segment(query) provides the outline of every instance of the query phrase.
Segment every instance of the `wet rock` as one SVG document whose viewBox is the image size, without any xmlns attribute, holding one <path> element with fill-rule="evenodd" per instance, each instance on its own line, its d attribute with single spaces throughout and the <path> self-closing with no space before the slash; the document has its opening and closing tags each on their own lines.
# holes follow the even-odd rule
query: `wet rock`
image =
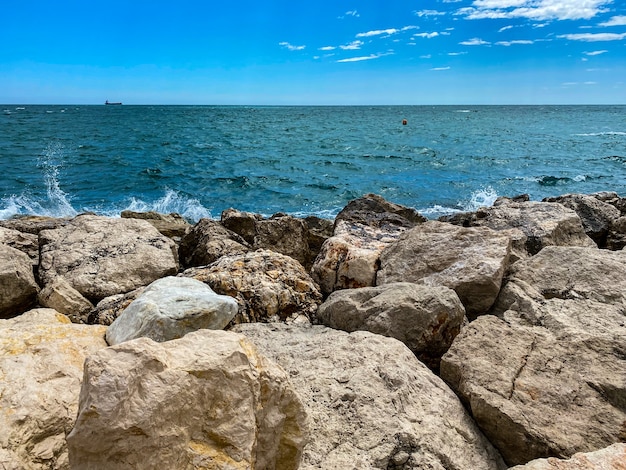
<svg viewBox="0 0 626 470">
<path fill-rule="evenodd" d="M 0 318 L 5 318 L 22 313 L 35 303 L 39 289 L 34 277 L 32 265 L 32 261 L 27 254 L 17 249 L 0 243 Z"/>
<path fill-rule="evenodd" d="M 306 414 L 284 371 L 258 353 L 255 347 L 242 335 L 222 331 L 202 330 L 187 335 L 183 338 L 158 344 L 147 338 L 141 338 L 98 351 L 90 356 L 85 363 L 85 379 L 80 394 L 80 404 L 75 426 L 67 437 L 71 468 L 144 469 L 162 468 L 261 469 L 297 469 L 307 437 Z"/>
<path fill-rule="evenodd" d="M 236 255 L 245 253 L 251 250 L 251 246 L 241 237 L 234 232 L 225 228 L 219 221 L 203 218 L 182 238 L 179 249 L 180 260 L 183 267 L 205 266 L 218 260 L 221 256 L 228 255 Z"/>
<path fill-rule="evenodd" d="M 115 320 L 107 329 L 106 338 L 108 344 L 113 345 L 141 337 L 147 337 L 158 342 L 180 338 L 188 333 L 201 329 L 223 329 L 232 319 L 237 312 L 238 304 L 232 297 L 219 295 L 212 291 L 206 284 L 191 278 L 175 277 L 165 277 L 150 284 Z"/>
<path fill-rule="evenodd" d="M 94 308 L 93 304 L 84 297 L 76 290 L 62 277 L 58 277 L 48 284 L 44 289 L 39 292 L 38 298 L 39 304 L 45 307 L 51 308 L 63 314 L 68 316 L 73 323 L 87 323 L 83 321 L 84 316 Z"/>
</svg>

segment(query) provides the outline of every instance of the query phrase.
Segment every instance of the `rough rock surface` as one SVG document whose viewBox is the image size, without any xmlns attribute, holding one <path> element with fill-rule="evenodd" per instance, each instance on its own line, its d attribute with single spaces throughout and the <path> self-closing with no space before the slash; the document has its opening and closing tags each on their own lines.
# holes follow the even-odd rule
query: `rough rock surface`
<svg viewBox="0 0 626 470">
<path fill-rule="evenodd" d="M 351 201 L 339 212 L 335 219 L 336 223 L 340 221 L 350 224 L 361 224 L 373 227 L 377 227 L 394 226 L 398 227 L 411 228 L 418 224 L 426 221 L 427 219 L 419 214 L 415 209 L 390 202 L 378 195 L 374 194 L 368 194 Z"/>
<path fill-rule="evenodd" d="M 201 330 L 176 340 L 158 343 L 146 338 L 141 338 L 99 351 L 88 358 L 85 364 L 85 379 L 80 394 L 79 411 L 75 426 L 67 438 L 72 468 L 143 469 L 218 469 L 222 470 L 267 469 L 297 469 L 307 436 L 305 412 L 284 371 L 258 353 L 255 347 L 242 335 L 223 331 Z"/>
<path fill-rule="evenodd" d="M 107 329 L 106 338 L 108 344 L 113 345 L 141 337 L 147 337 L 158 342 L 180 338 L 188 333 L 201 329 L 222 329 L 230 322 L 237 312 L 238 304 L 232 297 L 215 294 L 206 284 L 191 278 L 177 277 L 165 277 L 150 284 L 116 319 Z"/>
<path fill-rule="evenodd" d="M 39 288 L 34 278 L 31 258 L 25 253 L 17 249 L 0 243 L 0 318 L 4 318 L 21 313 L 36 302 L 36 299 Z"/>
<path fill-rule="evenodd" d="M 72 324 L 68 318 L 50 309 L 35 309 L 9 320 L 0 320 L 0 468 L 10 470 L 69 469 L 65 436 L 72 428 L 78 409 L 78 400 L 83 374 L 83 361 L 89 354 L 106 347 L 103 327 Z"/>
<path fill-rule="evenodd" d="M 313 320 L 318 307 L 321 302 L 321 295 L 316 285 L 299 262 L 288 256 L 266 250 L 258 250 L 243 255 L 233 256 L 225 256 L 209 266 L 201 268 L 191 268 L 183 272 L 182 276 L 194 278 L 207 284 L 217 293 L 235 297 L 239 304 L 239 310 L 231 324 L 254 322 L 272 322 L 281 321 L 288 322 Z"/>
<path fill-rule="evenodd" d="M 431 220 L 406 232 L 396 243 L 392 244 L 382 252 L 376 283 L 380 285 L 396 282 L 412 282 L 432 286 L 444 286 L 453 289 L 458 295 L 466 310 L 468 317 L 472 318 L 488 311 L 497 297 L 505 271 L 508 267 L 511 245 L 508 234 L 492 230 L 485 227 L 463 227 Z"/>
<path fill-rule="evenodd" d="M 466 226 L 484 226 L 500 231 L 506 231 L 512 237 L 514 259 L 524 259 L 537 253 L 544 247 L 553 245 L 562 246 L 577 246 L 596 247 L 595 243 L 586 234 L 579 216 L 572 210 L 557 203 L 530 201 L 523 202 L 513 202 L 503 203 L 497 206 L 481 208 L 477 212 L 446 218 L 449 222 Z"/>
<path fill-rule="evenodd" d="M 319 307 L 317 315 L 319 322 L 329 327 L 349 332 L 362 330 L 401 340 L 420 360 L 437 371 L 441 356 L 445 353 L 460 330 L 465 318 L 465 309 L 454 291 L 444 286 L 425 286 L 412 283 L 393 283 L 376 287 L 336 291 Z"/>
<path fill-rule="evenodd" d="M 139 288 L 124 294 L 118 294 L 104 298 L 86 315 L 81 316 L 81 322 L 89 324 L 110 325 L 143 291 L 146 287 L 141 287 Z"/>
<path fill-rule="evenodd" d="M 248 336 L 267 357 L 274 360 L 286 370 L 310 417 L 311 437 L 304 451 L 301 469 L 353 470 L 382 469 L 433 469 L 464 470 L 496 469 L 504 467 L 498 454 L 480 432 L 457 398 L 440 379 L 416 359 L 406 346 L 396 340 L 367 332 L 348 333 L 320 326 L 257 324 L 236 325 L 235 329 Z"/>
<path fill-rule="evenodd" d="M 50 282 L 57 276 L 62 276 L 78 291 L 84 296 L 94 302 L 111 295 L 127 292 L 165 276 L 178 273 L 178 261 L 175 243 L 170 239 L 160 234 L 154 227 L 144 220 L 130 219 L 117 219 L 87 215 L 75 217 L 68 225 L 55 230 L 45 230 L 40 233 L 40 277 L 44 285 Z"/>
<path fill-rule="evenodd" d="M 594 452 L 584 453 L 577 453 L 571 459 L 563 460 L 555 458 L 540 459 L 534 460 L 524 465 L 512 467 L 508 470 L 622 470 L 626 469 L 626 444 L 619 443 Z"/>
<path fill-rule="evenodd" d="M 56 218 L 45 216 L 25 216 L 6 220 L 0 220 L 0 226 L 26 233 L 37 235 L 43 230 L 55 229 L 68 224 L 71 219 L 65 218 Z"/>
<path fill-rule="evenodd" d="M 179 239 L 185 235 L 191 228 L 191 224 L 184 219 L 180 214 L 175 213 L 163 214 L 152 211 L 146 212 L 138 212 L 127 210 L 121 212 L 120 216 L 123 218 L 128 218 L 146 220 L 158 230 L 161 234 L 174 239 Z"/>
<path fill-rule="evenodd" d="M 315 216 L 307 216 L 304 220 L 308 230 L 308 243 L 311 254 L 311 260 L 313 261 L 317 256 L 323 244 L 333 233 L 334 222 L 332 220 L 320 218 Z"/>
<path fill-rule="evenodd" d="M 607 248 L 611 250 L 620 250 L 626 247 L 626 216 L 622 216 L 611 223 L 607 237 Z"/>
<path fill-rule="evenodd" d="M 308 228 L 303 220 L 288 215 L 280 214 L 276 214 L 267 219 L 260 220 L 256 222 L 256 234 L 254 240 L 254 249 L 269 249 L 291 257 L 298 261 L 304 266 L 311 266 L 310 252 L 308 241 Z"/>
<path fill-rule="evenodd" d="M 8 228 L 0 227 L 0 244 L 3 244 L 19 250 L 27 254 L 31 259 L 34 265 L 37 265 L 39 261 L 39 248 L 37 235 L 31 234 Z"/>
<path fill-rule="evenodd" d="M 575 211 L 580 218 L 587 235 L 595 241 L 598 246 L 602 248 L 606 247 L 607 237 L 611 223 L 621 215 L 620 211 L 614 206 L 591 195 L 577 194 L 568 194 L 557 197 L 545 198 L 544 201 L 551 202 L 557 202 Z"/>
<path fill-rule="evenodd" d="M 223 226 L 242 237 L 249 245 L 253 245 L 256 234 L 256 223 L 264 218 L 261 215 L 248 212 L 244 212 L 231 208 L 222 212 L 221 217 L 221 222 Z"/>
<path fill-rule="evenodd" d="M 59 312 L 68 316 L 73 323 L 87 323 L 83 321 L 84 316 L 90 312 L 94 307 L 92 303 L 84 297 L 75 289 L 62 277 L 57 277 L 38 293 L 38 301 L 41 306 L 51 308 Z"/>
<path fill-rule="evenodd" d="M 211 219 L 203 218 L 182 238 L 179 248 L 180 261 L 183 267 L 205 266 L 218 260 L 221 256 L 242 254 L 251 250 L 250 245 L 241 237 L 234 232 L 224 227 L 220 222 Z"/>
</svg>

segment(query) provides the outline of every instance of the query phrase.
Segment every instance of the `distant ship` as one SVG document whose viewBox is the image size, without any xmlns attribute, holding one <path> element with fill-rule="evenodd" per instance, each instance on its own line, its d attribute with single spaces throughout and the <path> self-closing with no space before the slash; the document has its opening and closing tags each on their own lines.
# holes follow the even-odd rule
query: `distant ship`
<svg viewBox="0 0 626 470">
<path fill-rule="evenodd" d="M 109 102 L 107 99 L 105 102 L 105 105 L 122 105 L 122 102 Z"/>
</svg>

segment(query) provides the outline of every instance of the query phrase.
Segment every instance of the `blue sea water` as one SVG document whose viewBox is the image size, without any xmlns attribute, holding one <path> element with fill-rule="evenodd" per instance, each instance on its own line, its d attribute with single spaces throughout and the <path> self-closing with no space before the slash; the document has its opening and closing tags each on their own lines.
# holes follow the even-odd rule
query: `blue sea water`
<svg viewBox="0 0 626 470">
<path fill-rule="evenodd" d="M 496 197 L 528 193 L 533 200 L 569 193 L 587 193 L 610 190 L 626 196 L 626 106 L 351 106 L 347 107 L 169 106 L 0 106 L 0 220 L 23 214 L 66 216 L 88 211 L 116 217 L 123 209 L 180 213 L 192 221 L 205 217 L 217 218 L 228 207 L 270 215 L 279 211 L 301 216 L 312 214 L 331 218 L 350 200 L 372 191 L 394 202 L 411 206 L 430 218 L 492 204 Z"/>
</svg>

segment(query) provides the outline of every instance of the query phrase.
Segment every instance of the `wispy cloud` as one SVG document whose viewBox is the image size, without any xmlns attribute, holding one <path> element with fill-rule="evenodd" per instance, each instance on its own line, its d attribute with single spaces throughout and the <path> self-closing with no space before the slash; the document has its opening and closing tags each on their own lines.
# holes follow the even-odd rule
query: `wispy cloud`
<svg viewBox="0 0 626 470">
<path fill-rule="evenodd" d="M 440 16 L 444 15 L 447 13 L 434 10 L 422 10 L 418 11 L 415 11 L 414 14 L 419 17 Z"/>
<path fill-rule="evenodd" d="M 436 37 L 440 35 L 440 33 L 436 32 L 427 33 L 423 32 L 425 33 L 417 33 L 412 36 L 415 37 L 428 38 L 428 39 Z"/>
<path fill-rule="evenodd" d="M 594 51 L 584 52 L 585 55 L 590 56 L 595 56 L 603 54 L 608 52 L 608 50 L 596 50 L 598 51 Z"/>
<path fill-rule="evenodd" d="M 344 19 L 347 17 L 353 17 L 357 18 L 361 16 L 360 15 L 357 10 L 348 10 L 350 11 L 346 11 L 344 15 L 339 16 L 338 19 Z"/>
<path fill-rule="evenodd" d="M 363 41 L 357 40 L 355 40 L 348 44 L 338 46 L 343 50 L 356 50 L 360 49 L 363 45 Z"/>
<path fill-rule="evenodd" d="M 339 63 L 344 63 L 357 62 L 377 59 L 392 54 L 392 52 L 386 52 L 388 53 L 383 53 L 373 54 L 366 56 L 353 57 L 344 59 L 337 60 L 336 62 Z"/>
<path fill-rule="evenodd" d="M 622 26 L 626 25 L 626 16 L 622 15 L 618 16 L 614 16 L 606 22 L 600 23 L 599 26 L 605 27 L 618 26 Z"/>
<path fill-rule="evenodd" d="M 468 19 L 496 19 L 523 18 L 542 21 L 547 20 L 569 20 L 590 19 L 601 13 L 606 11 L 603 7 L 613 2 L 613 0 L 489 0 L 474 0 L 472 6 L 460 9 L 457 13 L 464 16 Z"/>
<path fill-rule="evenodd" d="M 465 51 L 461 52 L 450 52 L 446 55 L 451 56 L 459 56 L 469 54 Z"/>
<path fill-rule="evenodd" d="M 447 66 L 445 67 L 439 67 L 429 69 L 432 71 L 443 71 L 450 70 L 451 67 Z"/>
<path fill-rule="evenodd" d="M 284 42 L 284 41 L 279 43 L 280 46 L 287 49 L 291 51 L 297 51 L 305 49 L 306 46 L 304 45 L 293 45 L 288 42 Z"/>
<path fill-rule="evenodd" d="M 531 40 L 514 40 L 510 41 L 499 41 L 494 44 L 508 47 L 512 45 L 525 45 L 534 44 L 535 41 Z"/>
<path fill-rule="evenodd" d="M 594 42 L 607 41 L 618 41 L 626 38 L 626 33 L 580 33 L 576 34 L 570 34 L 560 35 L 556 37 L 560 38 L 578 41 Z"/>
<path fill-rule="evenodd" d="M 472 39 L 465 41 L 460 42 L 459 44 L 469 46 L 489 45 L 491 43 L 478 38 L 472 38 Z"/>
<path fill-rule="evenodd" d="M 336 49 L 336 47 L 334 46 L 325 46 L 321 47 L 317 50 L 326 51 L 331 51 Z"/>
<path fill-rule="evenodd" d="M 513 28 L 513 26 L 511 25 L 507 25 L 509 26 L 505 26 L 499 29 L 498 32 L 500 33 Z"/>
<path fill-rule="evenodd" d="M 359 33 L 355 37 L 370 37 L 383 35 L 390 36 L 402 32 L 415 29 L 419 29 L 419 26 L 409 25 L 399 29 L 395 28 L 391 28 L 382 30 L 375 30 Z"/>
</svg>

